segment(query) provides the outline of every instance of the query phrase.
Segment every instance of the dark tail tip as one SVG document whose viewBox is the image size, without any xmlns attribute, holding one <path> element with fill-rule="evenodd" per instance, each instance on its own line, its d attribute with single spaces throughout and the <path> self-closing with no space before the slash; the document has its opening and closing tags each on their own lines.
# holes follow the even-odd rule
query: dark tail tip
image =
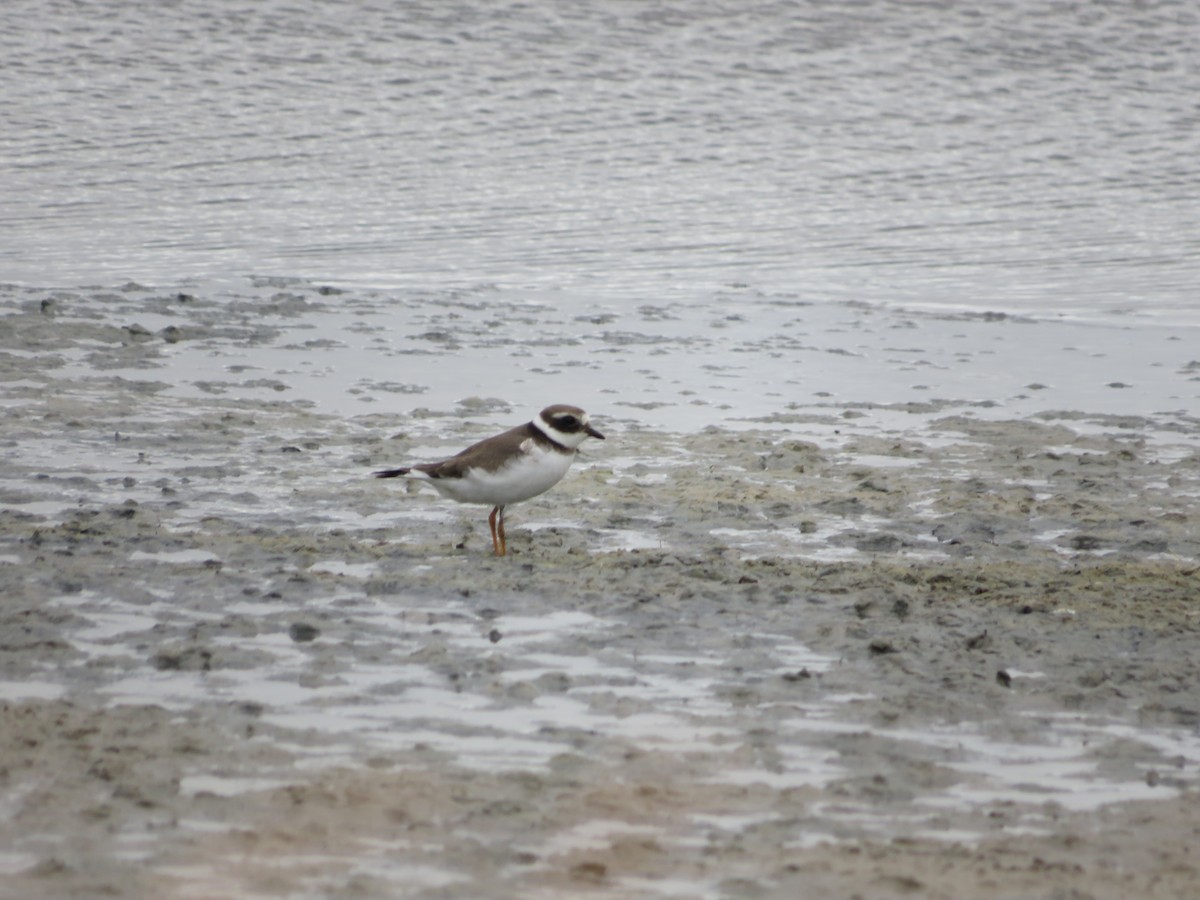
<svg viewBox="0 0 1200 900">
<path fill-rule="evenodd" d="M 410 468 L 396 468 L 398 469 L 385 470 L 374 472 L 373 476 L 377 478 L 392 478 L 406 475 L 410 472 Z"/>
</svg>

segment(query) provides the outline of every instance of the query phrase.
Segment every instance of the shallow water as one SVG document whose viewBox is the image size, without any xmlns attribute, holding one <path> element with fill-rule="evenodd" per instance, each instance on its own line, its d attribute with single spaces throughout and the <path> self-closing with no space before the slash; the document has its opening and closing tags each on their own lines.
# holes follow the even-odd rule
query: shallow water
<svg viewBox="0 0 1200 900">
<path fill-rule="evenodd" d="M 969 4 L 766 4 L 744 9 L 705 2 L 641 5 L 474 3 L 437 4 L 309 3 L 186 2 L 161 9 L 115 2 L 89 4 L 12 0 L 0 9 L 0 50 L 6 59 L 0 137 L 0 279 L 43 286 L 279 275 L 394 289 L 404 298 L 490 284 L 513 296 L 550 291 L 561 311 L 583 315 L 597 303 L 710 303 L 731 284 L 818 301 L 853 300 L 928 308 L 1197 323 L 1200 227 L 1194 213 L 1200 140 L 1194 104 L 1200 85 L 1190 54 L 1200 39 L 1200 20 L 1187 0 L 1142 6 L 1048 5 L 1024 1 L 981 10 Z"/>
<path fill-rule="evenodd" d="M 1188 330 L 1146 323 L 1109 325 L 1004 316 L 919 312 L 853 303 L 806 303 L 791 296 L 727 290 L 707 302 L 593 306 L 587 314 L 572 314 L 563 298 L 512 296 L 493 288 L 416 298 L 378 291 L 341 291 L 292 279 L 258 279 L 227 290 L 166 294 L 131 285 L 119 291 L 63 291 L 48 309 L 60 327 L 105 325 L 134 329 L 154 350 L 123 373 L 118 362 L 105 363 L 112 377 L 152 377 L 159 384 L 149 390 L 173 401 L 207 399 L 299 402 L 344 415 L 403 412 L 431 420 L 448 413 L 507 425 L 552 401 L 574 401 L 619 427 L 694 431 L 710 426 L 791 428 L 829 447 L 850 418 L 881 433 L 919 431 L 921 421 L 958 413 L 980 418 L 1017 418 L 1065 410 L 1092 415 L 1146 417 L 1193 416 L 1200 407 L 1200 370 Z M 80 378 L 90 372 L 98 350 L 83 344 L 64 354 L 63 374 Z M 21 308 L 19 288 L 4 306 L 10 314 Z"/>
</svg>

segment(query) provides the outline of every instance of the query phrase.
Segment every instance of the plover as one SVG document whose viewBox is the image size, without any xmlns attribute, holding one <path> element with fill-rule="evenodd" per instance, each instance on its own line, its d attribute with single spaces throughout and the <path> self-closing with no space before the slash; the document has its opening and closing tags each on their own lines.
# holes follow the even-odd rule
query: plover
<svg viewBox="0 0 1200 900">
<path fill-rule="evenodd" d="M 532 421 L 476 443 L 452 457 L 441 461 L 375 472 L 375 478 L 389 478 L 407 476 L 427 480 L 441 495 L 462 503 L 480 503 L 493 505 L 489 520 L 495 556 L 506 555 L 504 512 L 507 505 L 527 500 L 544 492 L 559 482 L 567 471 L 581 443 L 588 437 L 604 440 L 604 435 L 590 425 L 588 413 L 578 407 L 559 404 L 544 408 Z"/>
</svg>

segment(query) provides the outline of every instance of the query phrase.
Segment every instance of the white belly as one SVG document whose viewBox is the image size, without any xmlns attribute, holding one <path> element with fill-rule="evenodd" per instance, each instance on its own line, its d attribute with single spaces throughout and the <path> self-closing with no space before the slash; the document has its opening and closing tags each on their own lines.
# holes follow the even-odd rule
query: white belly
<svg viewBox="0 0 1200 900">
<path fill-rule="evenodd" d="M 523 454 L 509 465 L 492 472 L 479 469 L 470 470 L 464 477 L 433 479 L 429 482 L 443 495 L 459 502 L 489 504 L 494 506 L 511 504 L 527 500 L 544 492 L 559 482 L 570 467 L 574 454 L 566 454 L 555 451 L 543 451 L 535 447 L 531 452 Z"/>
</svg>

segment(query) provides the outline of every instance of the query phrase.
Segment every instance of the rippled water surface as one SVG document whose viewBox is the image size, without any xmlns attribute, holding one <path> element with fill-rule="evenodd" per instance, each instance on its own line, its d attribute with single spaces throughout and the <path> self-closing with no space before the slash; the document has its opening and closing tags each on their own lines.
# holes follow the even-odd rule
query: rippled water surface
<svg viewBox="0 0 1200 900">
<path fill-rule="evenodd" d="M 804 298 L 1106 317 L 1118 312 L 1194 324 L 1200 268 L 1197 9 L 1188 1 L 1147 4 L 793 3 L 293 3 L 214 0 L 158 4 L 9 1 L 1 8 L 0 279 L 39 285 L 108 284 L 274 274 L 412 291 L 462 286 L 560 290 L 577 312 L 596 300 L 703 299 L 732 284 L 797 292 Z"/>
</svg>

